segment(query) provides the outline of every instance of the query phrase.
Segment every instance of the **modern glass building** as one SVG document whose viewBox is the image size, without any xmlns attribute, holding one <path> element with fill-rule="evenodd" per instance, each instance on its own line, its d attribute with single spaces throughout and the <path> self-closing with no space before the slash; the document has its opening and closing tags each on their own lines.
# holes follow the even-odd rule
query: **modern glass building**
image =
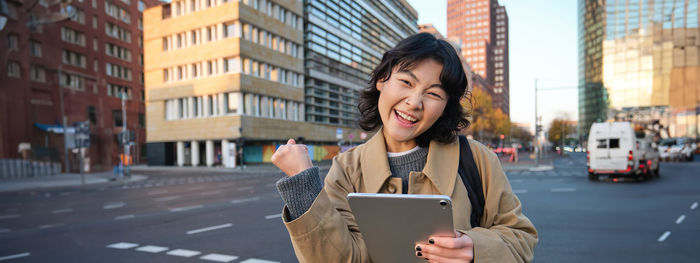
<svg viewBox="0 0 700 263">
<path fill-rule="evenodd" d="M 402 39 L 417 32 L 417 13 L 405 0 L 374 1 L 360 0 L 356 1 L 344 0 L 306 0 L 304 4 L 304 13 L 306 24 L 304 29 L 305 57 L 304 63 L 306 76 L 305 89 L 306 121 L 319 124 L 337 125 L 339 127 L 357 127 L 356 120 L 360 117 L 357 108 L 360 90 L 366 87 L 372 70 L 380 62 L 382 54 L 398 43 Z"/>
<path fill-rule="evenodd" d="M 699 96 L 700 86 L 697 79 L 699 74 L 698 63 L 700 59 L 698 55 L 698 0 L 609 0 L 605 1 L 578 0 L 579 31 L 579 112 L 580 132 L 585 135 L 593 122 L 607 120 L 620 111 L 635 113 L 637 109 L 641 112 L 652 108 L 671 112 L 670 118 L 659 120 L 667 129 L 669 136 L 697 136 Z"/>
</svg>

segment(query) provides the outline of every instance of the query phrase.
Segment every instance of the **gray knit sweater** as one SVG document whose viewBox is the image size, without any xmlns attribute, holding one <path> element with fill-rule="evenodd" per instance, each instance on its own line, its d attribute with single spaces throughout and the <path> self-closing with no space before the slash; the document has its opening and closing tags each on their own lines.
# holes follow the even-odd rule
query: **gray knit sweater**
<svg viewBox="0 0 700 263">
<path fill-rule="evenodd" d="M 304 214 L 311 206 L 323 187 L 323 183 L 319 176 L 320 172 L 318 167 L 315 166 L 301 172 L 295 176 L 282 178 L 276 182 L 277 188 L 289 211 L 289 216 L 288 221 L 294 220 Z M 388 157 L 388 161 L 392 177 L 398 177 L 402 179 L 402 192 L 405 194 L 408 190 L 408 176 L 411 171 L 422 171 L 427 160 L 428 148 L 418 148 L 420 149 L 404 155 L 393 157 Z"/>
</svg>

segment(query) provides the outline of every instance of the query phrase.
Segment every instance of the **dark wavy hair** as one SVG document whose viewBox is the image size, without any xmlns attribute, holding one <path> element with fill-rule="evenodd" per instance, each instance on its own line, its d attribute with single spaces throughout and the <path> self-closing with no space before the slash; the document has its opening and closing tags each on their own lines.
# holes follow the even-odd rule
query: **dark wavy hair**
<svg viewBox="0 0 700 263">
<path fill-rule="evenodd" d="M 452 142 L 460 129 L 469 127 L 470 123 L 467 118 L 468 113 L 464 111 L 459 102 L 464 95 L 468 85 L 468 81 L 461 61 L 452 45 L 447 42 L 428 33 L 418 33 L 401 41 L 392 49 L 384 53 L 380 64 L 373 70 L 368 87 L 361 91 L 358 107 L 360 114 L 359 126 L 366 131 L 372 131 L 383 125 L 378 109 L 378 101 L 380 93 L 376 88 L 376 83 L 387 81 L 390 77 L 395 67 L 399 67 L 399 70 L 410 70 L 425 59 L 432 59 L 443 65 L 439 79 L 443 88 L 448 95 L 447 105 L 438 120 L 426 131 L 415 139 L 419 146 L 426 147 L 431 140 L 446 143 Z"/>
</svg>

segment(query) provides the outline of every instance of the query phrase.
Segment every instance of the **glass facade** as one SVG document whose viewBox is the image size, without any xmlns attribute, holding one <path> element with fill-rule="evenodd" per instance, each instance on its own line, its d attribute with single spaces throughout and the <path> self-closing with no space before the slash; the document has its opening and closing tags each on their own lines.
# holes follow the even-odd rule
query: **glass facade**
<svg viewBox="0 0 700 263">
<path fill-rule="evenodd" d="M 605 121 L 614 111 L 665 106 L 677 111 L 691 111 L 697 116 L 698 93 L 699 88 L 695 80 L 698 66 L 697 38 L 698 34 L 698 0 L 613 0 L 601 1 L 579 0 L 578 4 L 579 20 L 579 110 L 580 133 L 586 134 L 591 124 L 597 121 Z M 693 125 L 684 125 L 682 129 L 671 127 L 678 132 L 669 136 L 697 136 L 697 117 Z M 672 94 L 695 97 L 694 101 L 680 101 Z M 666 125 L 675 126 L 672 119 Z"/>
<path fill-rule="evenodd" d="M 305 83 L 306 121 L 310 122 L 342 126 L 357 127 L 356 121 L 359 117 L 357 107 L 360 90 L 366 86 L 371 72 L 380 61 L 382 54 L 404 38 L 417 32 L 417 14 L 407 3 L 397 0 L 385 1 L 315 0 L 306 0 L 304 4 L 306 23 L 304 31 L 305 51 L 305 68 L 307 76 Z"/>
</svg>

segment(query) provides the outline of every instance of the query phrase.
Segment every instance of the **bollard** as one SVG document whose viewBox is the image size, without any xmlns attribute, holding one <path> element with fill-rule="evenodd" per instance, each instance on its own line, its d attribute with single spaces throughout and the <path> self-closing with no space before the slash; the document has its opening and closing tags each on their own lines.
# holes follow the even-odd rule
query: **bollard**
<svg viewBox="0 0 700 263">
<path fill-rule="evenodd" d="M 4 159 L 0 159 L 0 179 L 6 179 L 7 174 L 6 167 L 6 160 Z"/>
</svg>

